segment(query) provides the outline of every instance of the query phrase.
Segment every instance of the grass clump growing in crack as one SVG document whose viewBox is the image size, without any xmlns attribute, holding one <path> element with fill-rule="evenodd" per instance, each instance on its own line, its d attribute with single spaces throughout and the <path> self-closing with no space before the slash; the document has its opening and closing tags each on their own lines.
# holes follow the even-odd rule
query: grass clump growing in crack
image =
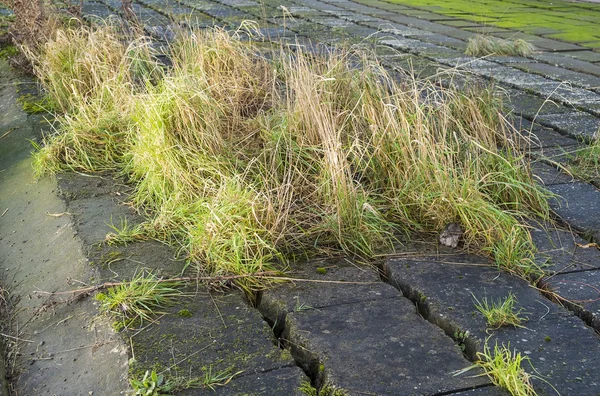
<svg viewBox="0 0 600 396">
<path fill-rule="evenodd" d="M 319 391 L 314 387 L 313 387 L 309 381 L 305 380 L 301 384 L 298 390 L 308 396 L 315 396 L 319 395 L 324 396 L 346 396 L 349 394 L 344 389 L 340 389 L 333 385 L 328 383 L 322 386 Z"/>
<path fill-rule="evenodd" d="M 517 39 L 512 41 L 488 35 L 477 34 L 479 35 L 469 38 L 465 52 L 466 55 L 477 57 L 493 55 L 496 56 L 513 56 L 530 57 L 536 47 L 522 39 Z"/>
<path fill-rule="evenodd" d="M 142 325 L 144 321 L 153 322 L 156 316 L 162 313 L 158 310 L 173 304 L 183 295 L 178 282 L 165 282 L 152 273 L 145 273 L 141 271 L 133 276 L 131 280 L 109 288 L 105 292 L 97 293 L 95 299 L 100 302 L 100 311 L 109 315 L 115 319 L 114 326 L 116 330 Z"/>
<path fill-rule="evenodd" d="M 131 226 L 126 218 L 121 218 L 119 226 L 118 226 L 111 222 L 109 226 L 113 231 L 106 235 L 105 242 L 110 245 L 120 245 L 118 244 L 126 245 L 129 243 L 141 240 L 146 239 L 146 233 L 143 228 L 143 225 Z"/>
<path fill-rule="evenodd" d="M 38 74 L 60 107 L 59 127 L 35 156 L 38 174 L 68 168 L 89 171 L 110 169 L 124 173 L 134 185 L 133 204 L 149 218 L 140 229 L 149 237 L 174 244 L 196 269 L 213 274 L 250 274 L 272 269 L 292 255 L 338 251 L 369 257 L 382 250 L 391 250 L 400 235 L 416 232 L 435 233 L 451 222 L 461 223 L 466 248 L 494 257 L 500 267 L 525 275 L 533 268 L 533 249 L 528 232 L 519 224 L 522 217 L 548 216 L 547 193 L 533 182 L 527 162 L 499 112 L 501 103 L 491 88 L 474 86 L 460 91 L 405 75 L 399 83 L 367 51 L 330 49 L 318 55 L 279 47 L 265 50 L 270 56 L 262 56 L 251 35 L 254 25 L 247 23 L 234 33 L 218 30 L 182 32 L 170 47 L 171 68 L 159 68 L 142 38 L 126 47 L 111 28 L 59 34 L 39 61 Z M 237 285 L 249 289 L 264 287 L 264 281 L 243 277 Z M 78 81 L 72 92 L 66 86 L 70 78 Z M 250 41 L 238 40 L 244 30 Z M 112 54 L 101 60 L 102 50 Z"/>
<path fill-rule="evenodd" d="M 528 320 L 526 316 L 521 316 L 523 309 L 521 308 L 517 310 L 515 306 L 517 302 L 517 299 L 515 295 L 509 292 L 507 297 L 495 301 L 491 300 L 489 302 L 487 297 L 483 297 L 480 302 L 473 294 L 475 302 L 475 306 L 480 313 L 486 318 L 488 326 L 496 329 L 505 326 L 511 325 L 515 327 L 523 327 L 522 323 Z"/>
<path fill-rule="evenodd" d="M 500 346 L 496 343 L 492 352 L 486 340 L 483 352 L 478 352 L 478 356 L 480 360 L 473 365 L 455 373 L 456 376 L 476 368 L 481 368 L 486 372 L 480 375 L 487 375 L 494 384 L 505 389 L 513 396 L 536 396 L 537 394 L 531 382 L 532 375 L 528 374 L 521 366 L 524 361 L 530 362 L 528 357 L 521 356 L 519 352 L 509 350 L 511 345 L 505 346 Z"/>
</svg>

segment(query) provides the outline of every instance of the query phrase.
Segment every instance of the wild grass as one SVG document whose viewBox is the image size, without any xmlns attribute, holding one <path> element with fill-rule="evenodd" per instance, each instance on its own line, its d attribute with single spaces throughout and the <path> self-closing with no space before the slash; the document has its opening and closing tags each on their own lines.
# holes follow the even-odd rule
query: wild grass
<svg viewBox="0 0 600 396">
<path fill-rule="evenodd" d="M 112 287 L 103 292 L 96 294 L 95 299 L 100 302 L 100 311 L 109 315 L 115 319 L 114 327 L 119 330 L 125 328 L 142 325 L 144 321 L 149 322 L 154 322 L 156 316 L 160 314 L 158 310 L 174 303 L 175 301 L 183 295 L 178 282 L 165 282 L 152 273 L 137 272 L 129 282 L 125 282 L 117 286 Z"/>
<path fill-rule="evenodd" d="M 513 396 L 536 396 L 537 394 L 531 382 L 532 375 L 528 374 L 521 366 L 524 361 L 530 362 L 528 357 L 522 355 L 518 352 L 510 350 L 510 345 L 506 346 L 504 345 L 500 346 L 496 343 L 493 352 L 486 341 L 483 352 L 478 352 L 479 360 L 475 364 L 456 373 L 458 375 L 475 368 L 482 368 L 487 376 L 495 385 L 505 389 Z"/>
<path fill-rule="evenodd" d="M 528 320 L 526 316 L 521 316 L 523 309 L 516 309 L 517 297 L 509 292 L 508 296 L 502 299 L 498 299 L 497 301 L 489 300 L 485 297 L 480 300 L 473 296 L 477 310 L 486 318 L 488 326 L 496 329 L 505 326 L 511 325 L 515 327 L 523 327 L 522 323 Z"/>
<path fill-rule="evenodd" d="M 342 252 L 367 257 L 391 249 L 401 236 L 414 232 L 437 233 L 449 222 L 460 223 L 466 248 L 495 257 L 499 266 L 524 275 L 532 268 L 533 247 L 528 232 L 520 224 L 521 216 L 548 216 L 547 193 L 532 181 L 529 167 L 500 113 L 500 103 L 492 88 L 474 85 L 463 92 L 403 75 L 399 83 L 370 54 L 358 49 L 324 49 L 320 55 L 278 47 L 260 51 L 256 45 L 256 26 L 247 22 L 237 32 L 215 30 L 182 32 L 169 51 L 173 65 L 168 69 L 158 65 L 143 38 L 126 47 L 112 28 L 61 32 L 46 48 L 37 70 L 46 88 L 62 109 L 57 130 L 35 156 L 37 174 L 71 168 L 85 171 L 114 170 L 126 174 L 135 187 L 132 202 L 149 217 L 143 228 L 147 236 L 174 244 L 198 270 L 219 274 L 249 274 L 272 269 L 292 255 Z M 261 287 L 260 282 L 245 278 L 243 288 Z"/>
<path fill-rule="evenodd" d="M 493 55 L 496 56 L 514 56 L 529 57 L 535 49 L 533 45 L 522 39 L 507 40 L 492 36 L 479 34 L 468 39 L 467 47 L 465 51 L 466 55 L 477 57 Z"/>
</svg>

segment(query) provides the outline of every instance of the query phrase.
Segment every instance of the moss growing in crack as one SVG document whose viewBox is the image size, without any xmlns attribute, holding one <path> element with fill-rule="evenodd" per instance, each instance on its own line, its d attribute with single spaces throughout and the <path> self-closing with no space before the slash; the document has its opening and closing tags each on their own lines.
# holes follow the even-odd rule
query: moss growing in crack
<svg viewBox="0 0 600 396">
<path fill-rule="evenodd" d="M 303 381 L 298 390 L 308 396 L 348 396 L 349 394 L 348 392 L 329 383 L 324 385 L 319 391 L 311 385 L 310 381 Z"/>
<path fill-rule="evenodd" d="M 26 94 L 17 98 L 17 102 L 21 105 L 24 111 L 29 114 L 35 114 L 44 113 L 52 111 L 55 107 L 52 102 L 51 98 L 48 96 L 44 96 L 40 97 L 35 95 L 30 94 Z"/>
<path fill-rule="evenodd" d="M 13 45 L 7 45 L 0 50 L 0 58 L 3 59 L 7 59 L 18 54 L 18 49 Z"/>
<path fill-rule="evenodd" d="M 177 315 L 183 318 L 189 318 L 193 315 L 192 314 L 189 310 L 185 309 L 180 309 L 182 310 L 178 311 Z"/>
</svg>

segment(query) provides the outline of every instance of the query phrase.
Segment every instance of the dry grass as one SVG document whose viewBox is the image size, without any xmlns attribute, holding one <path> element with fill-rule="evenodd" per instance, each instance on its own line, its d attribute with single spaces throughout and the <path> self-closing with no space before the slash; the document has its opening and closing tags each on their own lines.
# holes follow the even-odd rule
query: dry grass
<svg viewBox="0 0 600 396">
<path fill-rule="evenodd" d="M 45 47 L 37 72 L 62 112 L 57 131 L 35 157 L 38 174 L 71 168 L 89 171 L 110 169 L 128 174 L 135 186 L 133 203 L 150 218 L 142 227 L 146 235 L 175 244 L 197 268 L 214 273 L 252 273 L 272 269 L 274 263 L 296 253 L 341 251 L 367 257 L 379 251 L 391 249 L 401 233 L 439 231 L 450 222 L 459 222 L 465 231 L 464 238 L 467 248 L 495 257 L 500 266 L 519 273 L 531 272 L 533 248 L 527 231 L 519 223 L 520 216 L 548 215 L 546 193 L 533 183 L 528 166 L 500 114 L 498 98 L 488 87 L 472 87 L 462 92 L 404 76 L 402 84 L 395 81 L 370 54 L 357 50 L 331 50 L 320 56 L 276 47 L 265 58 L 253 43 L 237 40 L 243 29 L 251 38 L 256 26 L 248 23 L 232 34 L 220 30 L 184 32 L 171 48 L 173 67 L 166 70 L 156 65 L 143 39 L 125 47 L 112 29 L 65 31 Z M 245 287 L 260 287 L 259 282 L 245 281 Z"/>
<path fill-rule="evenodd" d="M 513 56 L 530 57 L 536 47 L 522 39 L 517 39 L 512 41 L 486 35 L 476 35 L 475 37 L 469 38 L 465 54 L 471 56 L 479 57 L 492 55 L 499 56 Z"/>
</svg>

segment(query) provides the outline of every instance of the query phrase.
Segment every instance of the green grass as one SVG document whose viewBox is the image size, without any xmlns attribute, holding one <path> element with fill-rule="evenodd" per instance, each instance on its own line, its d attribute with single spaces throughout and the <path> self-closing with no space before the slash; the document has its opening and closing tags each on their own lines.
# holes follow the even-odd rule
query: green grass
<svg viewBox="0 0 600 396">
<path fill-rule="evenodd" d="M 507 390 L 512 396 L 536 396 L 537 394 L 531 383 L 532 376 L 521 367 L 523 362 L 527 361 L 531 364 L 528 357 L 524 357 L 518 352 L 510 350 L 510 345 L 506 346 L 500 346 L 496 343 L 492 352 L 486 341 L 483 352 L 478 352 L 478 356 L 480 360 L 473 365 L 456 373 L 455 375 L 461 374 L 475 368 L 482 368 L 487 376 L 495 385 Z"/>
<path fill-rule="evenodd" d="M 526 276 L 535 270 L 530 236 L 520 223 L 521 217 L 548 217 L 547 193 L 533 182 L 529 166 L 501 114 L 500 96 L 490 87 L 471 86 L 461 91 L 405 76 L 402 83 L 396 82 L 371 54 L 359 48 L 331 50 L 319 57 L 299 50 L 292 54 L 283 45 L 271 47 L 237 39 L 242 30 L 255 39 L 256 25 L 247 22 L 235 33 L 216 30 L 182 32 L 170 48 L 173 67 L 165 70 L 156 63 L 145 38 L 126 46 L 110 26 L 94 30 L 68 30 L 60 33 L 37 62 L 39 76 L 58 107 L 58 128 L 33 157 L 37 176 L 70 168 L 86 172 L 108 170 L 126 174 L 134 187 L 131 203 L 148 218 L 139 228 L 146 236 L 173 244 L 196 270 L 213 274 L 251 274 L 283 267 L 287 259 L 300 255 L 344 252 L 366 258 L 392 249 L 399 239 L 414 232 L 436 234 L 449 222 L 458 222 L 464 230 L 463 240 L 467 249 L 494 257 L 500 267 Z M 248 290 L 264 287 L 264 281 L 249 277 L 237 283 Z"/>
<path fill-rule="evenodd" d="M 522 39 L 511 40 L 506 40 L 492 36 L 486 35 L 476 35 L 475 37 L 469 38 L 465 52 L 466 55 L 478 57 L 494 55 L 495 56 L 513 56 L 530 57 L 534 50 L 534 46 Z"/>
<path fill-rule="evenodd" d="M 145 322 L 154 322 L 156 317 L 162 313 L 158 310 L 174 303 L 177 299 L 183 296 L 178 282 L 164 282 L 154 274 L 139 272 L 129 281 L 110 288 L 103 292 L 96 294 L 95 299 L 100 302 L 100 310 L 115 319 L 114 328 L 119 329 L 140 326 Z"/>
<path fill-rule="evenodd" d="M 204 375 L 188 378 L 177 376 L 168 378 L 161 374 L 157 374 L 155 370 L 150 371 L 146 371 L 142 379 L 129 379 L 135 395 L 153 396 L 169 395 L 173 392 L 189 389 L 209 389 L 214 392 L 218 387 L 227 385 L 233 378 L 241 374 L 242 370 L 234 373 L 232 367 L 218 371 L 213 371 L 212 366 L 203 369 Z"/>
<path fill-rule="evenodd" d="M 523 32 L 527 34 L 534 34 L 541 29 L 550 30 L 556 33 L 545 36 L 573 43 L 589 43 L 584 45 L 597 50 L 600 46 L 600 40 L 596 22 L 600 17 L 600 9 L 596 4 L 558 0 L 551 2 L 526 2 L 519 0 L 510 1 L 502 0 L 487 0 L 483 2 L 475 2 L 467 0 L 391 0 L 396 4 L 407 5 L 418 9 L 428 7 L 436 7 L 430 11 L 440 14 L 452 16 L 456 18 L 477 22 L 482 25 L 482 32 L 494 26 Z"/>
<path fill-rule="evenodd" d="M 473 296 L 477 310 L 486 318 L 488 326 L 496 329 L 505 326 L 523 327 L 521 324 L 529 319 L 521 315 L 523 309 L 516 309 L 517 298 L 513 294 L 509 292 L 508 296 L 502 299 L 498 299 L 497 301 L 489 300 L 485 297 L 480 300 Z"/>
</svg>

